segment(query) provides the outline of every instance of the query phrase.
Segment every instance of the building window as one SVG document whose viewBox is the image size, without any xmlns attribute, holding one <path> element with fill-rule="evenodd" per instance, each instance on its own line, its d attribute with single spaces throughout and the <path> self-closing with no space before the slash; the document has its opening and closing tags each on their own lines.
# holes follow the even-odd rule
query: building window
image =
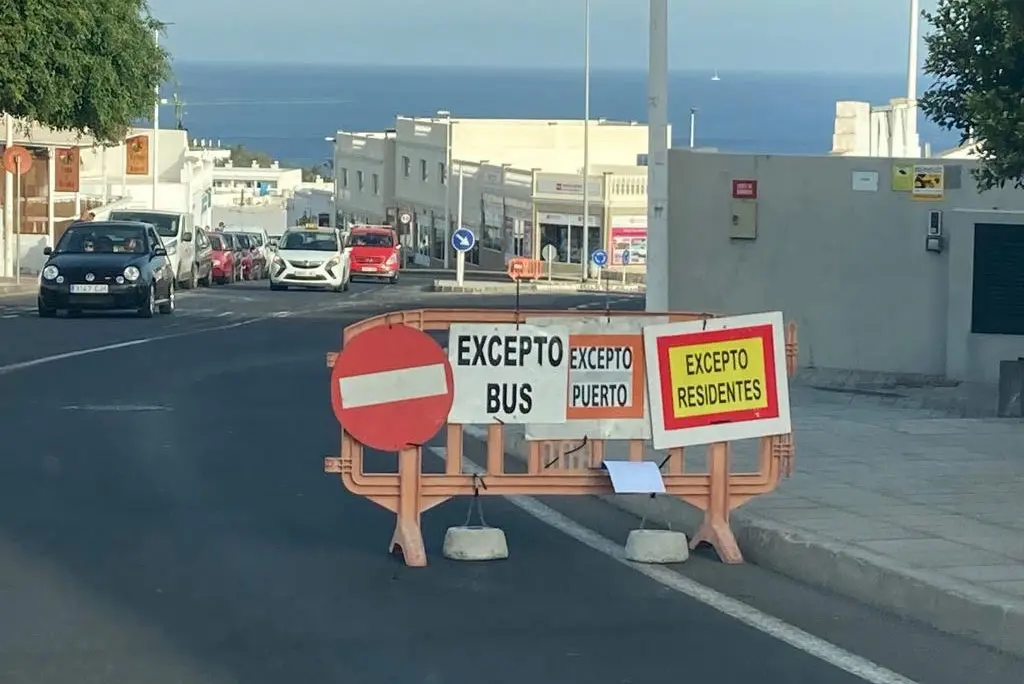
<svg viewBox="0 0 1024 684">
<path fill-rule="evenodd" d="M 380 196 L 380 190 L 379 175 L 375 173 L 372 176 L 372 191 L 375 196 Z"/>
<path fill-rule="evenodd" d="M 364 191 L 364 172 L 360 169 L 357 173 L 357 187 L 360 192 Z"/>
<path fill-rule="evenodd" d="M 428 181 L 428 170 L 427 161 L 421 158 L 420 163 L 420 173 L 421 181 L 426 182 Z"/>
<path fill-rule="evenodd" d="M 349 177 L 347 168 L 342 168 L 340 176 L 342 188 L 349 188 Z"/>
<path fill-rule="evenodd" d="M 403 174 L 406 178 L 410 177 L 411 173 L 411 159 L 407 156 L 402 156 L 402 162 Z"/>
<path fill-rule="evenodd" d="M 1024 335 L 1024 257 L 1024 226 L 1005 224 L 975 224 L 971 333 L 983 334 Z"/>
<path fill-rule="evenodd" d="M 438 162 L 438 174 L 439 182 L 443 185 L 447 185 L 447 178 L 446 167 L 444 162 Z"/>
</svg>

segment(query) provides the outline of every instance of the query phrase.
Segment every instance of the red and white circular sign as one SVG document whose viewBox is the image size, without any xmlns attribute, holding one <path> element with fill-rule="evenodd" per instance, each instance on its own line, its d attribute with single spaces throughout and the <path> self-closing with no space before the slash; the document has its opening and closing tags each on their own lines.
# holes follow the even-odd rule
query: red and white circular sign
<svg viewBox="0 0 1024 684">
<path fill-rule="evenodd" d="M 336 359 L 331 376 L 331 399 L 335 416 L 349 434 L 366 447 L 394 452 L 406 447 L 424 445 L 445 425 L 454 400 L 453 372 L 445 351 L 426 332 L 404 325 L 374 327 L 351 339 Z"/>
</svg>

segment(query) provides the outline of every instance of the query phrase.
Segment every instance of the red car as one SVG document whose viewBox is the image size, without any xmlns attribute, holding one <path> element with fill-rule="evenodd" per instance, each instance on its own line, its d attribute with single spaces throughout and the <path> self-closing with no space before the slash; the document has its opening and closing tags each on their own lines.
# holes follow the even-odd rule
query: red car
<svg viewBox="0 0 1024 684">
<path fill-rule="evenodd" d="M 346 244 L 350 254 L 351 277 L 368 277 L 376 279 L 386 278 L 393 284 L 398 282 L 401 268 L 400 245 L 395 231 L 387 226 L 352 226 Z"/>
<path fill-rule="evenodd" d="M 230 235 L 216 232 L 209 234 L 212 250 L 212 280 L 219 284 L 231 283 L 236 280 L 240 271 L 240 265 L 237 261 L 235 245 Z"/>
<path fill-rule="evenodd" d="M 244 280 L 255 280 L 261 267 L 257 262 L 254 252 L 254 247 L 250 239 L 247 235 L 239 233 L 233 233 L 232 236 L 236 244 L 239 251 L 241 270 L 241 278 Z"/>
</svg>

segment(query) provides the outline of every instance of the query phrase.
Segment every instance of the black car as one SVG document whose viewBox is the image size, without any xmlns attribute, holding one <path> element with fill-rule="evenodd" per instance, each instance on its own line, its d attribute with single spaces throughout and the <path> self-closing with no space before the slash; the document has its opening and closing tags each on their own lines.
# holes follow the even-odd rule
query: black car
<svg viewBox="0 0 1024 684">
<path fill-rule="evenodd" d="M 152 225 L 138 222 L 95 221 L 71 224 L 54 248 L 47 247 L 43 252 L 48 258 L 41 271 L 38 307 L 39 317 L 54 317 L 59 309 L 74 314 L 87 310 L 134 310 L 140 317 L 151 317 L 158 311 L 163 314 L 172 314 L 175 308 L 174 275 L 163 243 Z"/>
</svg>

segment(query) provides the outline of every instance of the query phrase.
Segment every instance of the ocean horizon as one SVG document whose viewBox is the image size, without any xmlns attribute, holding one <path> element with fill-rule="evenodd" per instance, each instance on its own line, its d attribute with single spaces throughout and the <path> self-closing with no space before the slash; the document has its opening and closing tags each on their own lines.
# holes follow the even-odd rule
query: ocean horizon
<svg viewBox="0 0 1024 684">
<path fill-rule="evenodd" d="M 322 163 L 331 157 L 331 144 L 324 139 L 340 131 L 377 131 L 392 127 L 396 115 L 429 116 L 446 109 L 456 117 L 581 119 L 583 115 L 583 70 L 462 67 L 332 66 L 328 65 L 174 62 L 175 81 L 165 85 L 161 95 L 169 100 L 176 91 L 183 101 L 183 122 L 191 138 L 219 140 L 225 145 L 241 145 L 264 152 L 284 164 L 307 166 Z M 697 108 L 696 145 L 725 151 L 767 154 L 827 154 L 830 149 L 837 100 L 861 100 L 880 106 L 903 92 L 905 85 L 902 75 L 834 74 L 808 72 L 770 73 L 719 71 L 720 81 L 712 81 L 710 72 L 671 72 L 669 101 L 674 146 L 688 146 L 690 108 Z M 643 122 L 646 118 L 646 75 L 645 71 L 595 69 L 591 75 L 591 118 Z M 920 123 L 921 138 L 937 151 L 957 145 L 958 135 L 941 130 L 923 117 Z M 161 112 L 162 127 L 174 126 L 174 105 L 165 105 Z"/>
</svg>

